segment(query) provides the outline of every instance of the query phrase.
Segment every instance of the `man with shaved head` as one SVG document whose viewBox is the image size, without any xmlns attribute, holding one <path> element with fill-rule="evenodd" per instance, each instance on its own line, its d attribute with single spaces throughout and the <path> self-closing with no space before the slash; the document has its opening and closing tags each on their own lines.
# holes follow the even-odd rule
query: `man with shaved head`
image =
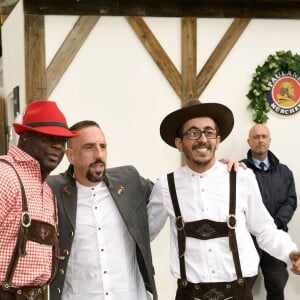
<svg viewBox="0 0 300 300">
<path fill-rule="evenodd" d="M 271 139 L 270 132 L 267 126 L 263 124 L 256 124 L 249 130 L 248 143 L 250 148 L 247 154 L 247 158 L 242 161 L 254 171 L 259 185 L 263 201 L 267 209 L 273 218 L 278 229 L 288 231 L 288 224 L 292 217 L 297 206 L 297 198 L 294 180 L 292 171 L 285 165 L 280 163 L 278 158 L 269 150 Z M 267 300 L 284 300 L 284 289 L 288 279 L 288 272 L 285 263 L 271 256 L 257 247 L 259 253 L 261 258 L 260 263 L 261 270 L 264 277 L 264 282 L 267 294 Z"/>
</svg>

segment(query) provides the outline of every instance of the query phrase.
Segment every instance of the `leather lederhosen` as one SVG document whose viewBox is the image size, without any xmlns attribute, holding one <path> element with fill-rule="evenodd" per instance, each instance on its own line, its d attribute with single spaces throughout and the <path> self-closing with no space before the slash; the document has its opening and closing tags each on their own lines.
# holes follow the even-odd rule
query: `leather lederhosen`
<svg viewBox="0 0 300 300">
<path fill-rule="evenodd" d="M 3 300 L 46 300 L 47 298 L 47 286 L 42 287 L 32 286 L 26 286 L 19 288 L 14 288 L 10 287 L 8 290 L 3 288 L 3 286 L 0 286 L 0 299 Z"/>
<path fill-rule="evenodd" d="M 44 298 L 46 287 L 44 286 L 25 286 L 16 288 L 11 286 L 11 284 L 18 261 L 20 256 L 26 256 L 26 242 L 29 240 L 42 244 L 48 245 L 52 245 L 54 250 L 54 259 L 60 257 L 58 256 L 59 250 L 57 228 L 51 224 L 42 221 L 31 219 L 28 209 L 26 193 L 20 177 L 13 165 L 6 160 L 0 158 L 0 161 L 10 165 L 14 170 L 17 176 L 20 185 L 22 198 L 22 212 L 20 220 L 20 227 L 15 247 L 12 254 L 10 262 L 7 269 L 5 278 L 3 283 L 1 283 L 0 292 L 0 299 L 14 300 L 21 299 L 39 300 Z M 53 266 L 52 275 L 50 281 L 54 278 L 57 268 Z M 55 210 L 55 218 L 57 222 L 56 203 L 54 198 Z"/>
<path fill-rule="evenodd" d="M 206 219 L 190 222 L 184 222 L 183 218 L 180 211 L 174 180 L 174 174 L 170 172 L 167 176 L 169 187 L 171 197 L 176 219 L 180 272 L 181 277 L 178 281 L 178 286 L 175 300 L 202 300 L 200 299 L 211 300 L 215 299 L 224 300 L 228 299 L 237 300 L 253 300 L 251 289 L 256 277 L 244 278 L 242 274 L 235 231 L 236 221 L 235 215 L 236 207 L 236 172 L 230 171 L 230 196 L 229 213 L 227 222 L 218 222 Z M 186 237 L 190 237 L 204 240 L 222 237 L 229 236 L 229 246 L 232 253 L 237 280 L 230 282 L 204 283 L 192 283 L 187 281 L 185 265 L 185 257 Z"/>
</svg>

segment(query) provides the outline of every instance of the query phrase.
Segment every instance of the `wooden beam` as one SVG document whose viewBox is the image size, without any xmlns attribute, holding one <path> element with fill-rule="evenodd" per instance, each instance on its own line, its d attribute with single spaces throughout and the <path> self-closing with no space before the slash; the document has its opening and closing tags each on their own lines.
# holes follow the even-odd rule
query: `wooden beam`
<svg viewBox="0 0 300 300">
<path fill-rule="evenodd" d="M 17 3 L 11 3 L 9 2 L 7 3 L 11 5 L 3 5 L 2 4 L 0 1 L 0 25 L 3 25 L 5 21 L 10 14 L 11 12 L 14 8 L 16 4 Z"/>
<path fill-rule="evenodd" d="M 73 0 L 24 0 L 24 10 L 25 14 L 58 15 L 96 15 L 119 16 L 150 16 L 173 17 L 192 17 L 215 18 L 273 18 L 296 19 L 300 19 L 300 0 L 200 0 L 106 0 L 91 0 L 87 1 Z"/>
<path fill-rule="evenodd" d="M 96 24 L 100 17 L 101 16 L 80 16 L 74 26 L 68 35 L 53 59 L 49 65 L 47 69 L 47 96 L 49 97 L 51 93 L 73 60 L 77 53 L 92 30 Z"/>
<path fill-rule="evenodd" d="M 197 87 L 196 82 L 197 76 L 196 72 L 197 64 L 197 18 L 181 18 L 181 25 L 182 29 L 181 34 L 181 49 L 182 47 L 181 55 L 182 67 L 181 65 L 182 81 L 182 97 L 183 105 L 187 101 L 196 98 L 197 92 Z"/>
<path fill-rule="evenodd" d="M 226 57 L 249 23 L 251 19 L 235 19 L 209 58 L 200 72 L 197 77 L 197 98 L 199 98 L 202 93 Z"/>
<path fill-rule="evenodd" d="M 5 7 L 9 6 L 16 5 L 16 3 L 20 0 L 0 0 L 0 7 Z"/>
<path fill-rule="evenodd" d="M 46 80 L 45 57 L 45 33 L 44 16 L 34 15 L 25 15 L 25 64 L 26 96 L 26 102 L 27 104 L 37 99 L 42 99 L 47 97 Z"/>
<path fill-rule="evenodd" d="M 129 23 L 133 29 L 140 40 L 148 51 L 171 85 L 177 94 L 181 98 L 182 96 L 182 87 L 180 74 L 179 72 L 160 44 L 144 21 L 141 17 L 126 17 Z"/>
</svg>

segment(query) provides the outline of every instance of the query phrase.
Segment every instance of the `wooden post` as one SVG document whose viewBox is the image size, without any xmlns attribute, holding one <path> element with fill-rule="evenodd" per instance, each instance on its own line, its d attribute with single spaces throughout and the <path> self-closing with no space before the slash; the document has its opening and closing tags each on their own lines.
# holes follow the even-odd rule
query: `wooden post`
<svg viewBox="0 0 300 300">
<path fill-rule="evenodd" d="M 26 103 L 28 104 L 34 100 L 47 98 L 46 74 L 45 63 L 45 39 L 44 16 L 36 15 L 25 15 L 24 20 L 25 18 L 25 69 L 26 91 Z"/>
</svg>

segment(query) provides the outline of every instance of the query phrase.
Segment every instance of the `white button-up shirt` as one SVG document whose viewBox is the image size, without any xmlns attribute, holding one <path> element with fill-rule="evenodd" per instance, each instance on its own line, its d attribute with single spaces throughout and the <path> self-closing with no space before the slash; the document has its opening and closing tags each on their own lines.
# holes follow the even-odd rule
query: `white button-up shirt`
<svg viewBox="0 0 300 300">
<path fill-rule="evenodd" d="M 245 170 L 240 168 L 237 174 L 236 213 L 237 226 L 236 233 L 243 277 L 256 276 L 258 269 L 259 258 L 251 237 L 250 232 L 256 236 L 260 247 L 274 256 L 288 263 L 290 251 L 298 249 L 287 234 L 281 230 L 277 230 L 273 220 L 267 211 L 262 201 L 259 189 L 253 172 L 249 169 Z M 174 172 L 176 191 L 182 216 L 185 222 L 189 222 L 204 219 L 209 219 L 215 221 L 226 222 L 229 214 L 229 174 L 226 170 L 227 166 L 217 161 L 212 168 L 201 174 L 193 171 L 186 166 L 179 169 Z M 187 280 L 194 283 L 206 282 L 232 281 L 236 279 L 236 274 L 232 254 L 230 250 L 228 237 L 205 240 L 187 237 L 186 242 L 185 260 Z M 157 181 L 153 189 L 148 207 L 151 239 L 156 236 L 164 225 L 168 217 L 170 217 L 171 243 L 170 249 L 171 265 L 171 272 L 176 278 L 180 278 L 180 272 L 178 254 L 177 232 L 175 224 L 175 216 L 166 176 L 162 176 Z"/>
<path fill-rule="evenodd" d="M 94 187 L 85 187 L 77 183 L 78 193 L 76 227 L 74 239 L 68 265 L 62 299 L 68 300 L 147 300 L 147 295 L 137 262 L 136 255 L 135 242 L 129 233 L 125 224 L 105 184 L 102 182 Z"/>
</svg>

